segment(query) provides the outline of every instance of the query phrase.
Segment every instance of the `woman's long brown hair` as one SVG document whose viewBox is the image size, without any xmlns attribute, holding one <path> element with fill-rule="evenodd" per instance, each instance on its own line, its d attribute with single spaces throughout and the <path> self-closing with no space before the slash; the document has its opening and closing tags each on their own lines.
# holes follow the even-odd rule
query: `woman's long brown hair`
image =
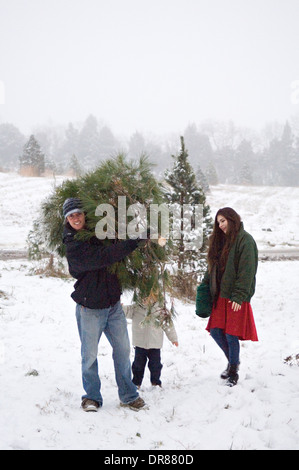
<svg viewBox="0 0 299 470">
<path fill-rule="evenodd" d="M 213 231 L 209 239 L 208 260 L 208 266 L 210 273 L 213 266 L 217 263 L 220 273 L 223 273 L 225 268 L 229 252 L 233 244 L 240 229 L 241 223 L 241 218 L 237 212 L 233 209 L 229 207 L 224 207 L 226 208 L 219 209 L 215 217 L 215 219 Z M 217 219 L 220 214 L 228 221 L 228 229 L 226 235 L 220 228 Z"/>
</svg>

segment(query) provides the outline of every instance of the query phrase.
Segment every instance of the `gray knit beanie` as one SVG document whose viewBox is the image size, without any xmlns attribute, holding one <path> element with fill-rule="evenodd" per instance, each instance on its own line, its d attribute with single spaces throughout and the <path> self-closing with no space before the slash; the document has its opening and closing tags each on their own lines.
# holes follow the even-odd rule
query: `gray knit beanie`
<svg viewBox="0 0 299 470">
<path fill-rule="evenodd" d="M 82 205 L 82 201 L 80 199 L 76 198 L 70 198 L 66 199 L 63 205 L 63 215 L 65 219 L 70 215 L 74 213 L 83 213 Z"/>
</svg>

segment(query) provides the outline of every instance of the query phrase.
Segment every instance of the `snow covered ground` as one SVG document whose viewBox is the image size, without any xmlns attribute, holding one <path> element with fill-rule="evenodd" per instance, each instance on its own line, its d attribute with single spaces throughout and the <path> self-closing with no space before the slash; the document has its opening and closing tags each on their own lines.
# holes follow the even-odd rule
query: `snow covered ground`
<svg viewBox="0 0 299 470">
<path fill-rule="evenodd" d="M 299 277 L 299 261 L 273 261 L 260 263 L 257 280 L 257 291 L 252 302 L 259 338 L 259 343 L 243 342 L 241 349 L 240 383 L 234 388 L 227 388 L 218 376 L 226 366 L 225 359 L 205 329 L 207 321 L 195 317 L 194 305 L 175 302 L 178 314 L 175 322 L 179 337 L 179 347 L 175 348 L 165 339 L 163 353 L 162 389 L 151 389 L 148 371 L 140 393 L 150 407 L 137 413 L 120 407 L 115 382 L 110 347 L 105 337 L 100 340 L 99 364 L 104 402 L 103 408 L 96 414 L 86 414 L 79 408 L 82 391 L 80 365 L 80 348 L 74 313 L 75 304 L 70 297 L 73 287 L 73 280 L 45 278 L 30 274 L 35 263 L 24 260 L 0 261 L 0 382 L 0 449 L 69 450 L 73 449 L 189 451 L 205 449 L 264 450 L 299 449 L 299 367 L 283 363 L 286 356 L 299 353 L 298 281 Z M 259 244 L 286 246 L 291 240 L 294 246 L 298 245 L 298 216 L 299 188 L 246 188 L 231 186 L 219 186 L 212 189 L 209 199 L 213 211 L 226 205 L 234 207 L 243 217 L 246 228 L 256 236 Z M 41 200 L 50 192 L 54 181 L 0 174 L 0 205 L 2 220 L 0 236 L 0 249 L 22 249 Z M 130 297 L 124 294 L 123 303 L 129 303 Z M 271 228 L 272 232 L 264 232 L 262 228 Z"/>
</svg>

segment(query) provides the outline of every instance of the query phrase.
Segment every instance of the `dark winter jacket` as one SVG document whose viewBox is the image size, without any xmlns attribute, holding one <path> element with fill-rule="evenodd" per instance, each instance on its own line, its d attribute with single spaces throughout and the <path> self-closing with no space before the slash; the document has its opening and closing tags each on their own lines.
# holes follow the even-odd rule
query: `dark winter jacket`
<svg viewBox="0 0 299 470">
<path fill-rule="evenodd" d="M 258 267 L 258 252 L 256 243 L 252 236 L 244 230 L 243 222 L 242 224 L 234 244 L 230 250 L 226 266 L 221 280 L 220 289 L 220 295 L 222 298 L 226 298 L 241 305 L 244 302 L 250 302 L 251 299 L 255 292 L 257 265 Z M 208 271 L 204 276 L 203 283 L 209 283 L 212 296 L 213 299 L 215 295 L 215 288 L 216 284 L 215 279 L 215 270 L 212 269 L 211 275 Z"/>
<path fill-rule="evenodd" d="M 139 240 L 127 240 L 116 243 L 109 246 L 104 246 L 103 242 L 94 236 L 88 241 L 81 241 L 75 238 L 77 231 L 73 229 L 67 224 L 64 230 L 63 241 L 66 247 L 66 255 L 69 267 L 69 272 L 77 281 L 74 286 L 75 290 L 71 295 L 75 302 L 88 308 L 93 309 L 101 309 L 110 307 L 120 300 L 121 292 L 121 287 L 118 280 L 117 275 L 111 273 L 108 268 L 113 264 L 123 259 L 138 247 Z"/>
</svg>

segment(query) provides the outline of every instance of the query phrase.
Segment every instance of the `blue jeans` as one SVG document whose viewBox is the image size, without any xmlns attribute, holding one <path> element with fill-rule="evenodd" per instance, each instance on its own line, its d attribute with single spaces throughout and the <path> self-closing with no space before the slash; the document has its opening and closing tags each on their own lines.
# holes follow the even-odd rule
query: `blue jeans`
<svg viewBox="0 0 299 470">
<path fill-rule="evenodd" d="M 218 328 L 214 328 L 209 332 L 218 345 L 222 350 L 227 358 L 230 365 L 239 365 L 240 346 L 238 337 L 224 333 L 223 329 Z"/>
<path fill-rule="evenodd" d="M 104 309 L 89 309 L 77 304 L 76 311 L 76 315 L 79 333 L 81 341 L 82 373 L 83 387 L 86 393 L 82 398 L 88 398 L 98 402 L 101 407 L 103 403 L 101 392 L 101 382 L 98 373 L 98 363 L 97 358 L 99 341 L 103 332 L 112 346 L 115 375 L 120 401 L 125 404 L 130 403 L 138 397 L 137 387 L 132 383 L 130 356 L 130 344 L 128 335 L 126 318 L 119 301 L 114 306 Z"/>
</svg>

